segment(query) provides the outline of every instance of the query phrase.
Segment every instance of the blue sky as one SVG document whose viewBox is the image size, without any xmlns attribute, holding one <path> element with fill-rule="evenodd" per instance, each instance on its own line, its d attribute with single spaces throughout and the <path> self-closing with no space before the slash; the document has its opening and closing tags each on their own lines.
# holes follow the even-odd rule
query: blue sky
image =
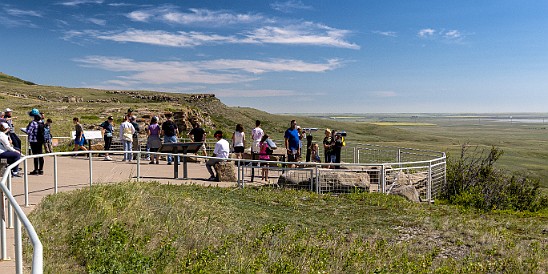
<svg viewBox="0 0 548 274">
<path fill-rule="evenodd" d="M 467 0 L 459 1 L 373 1 L 363 0 L 331 1 L 316 0 L 264 1 L 133 1 L 81 0 L 35 1 L 3 0 L 0 4 L 0 71 L 40 84 L 57 86 L 149 90 L 190 93 L 213 93 L 225 103 L 232 106 L 248 106 L 275 113 L 379 113 L 406 112 L 419 113 L 436 112 L 546 112 L 548 97 L 548 1 Z"/>
</svg>

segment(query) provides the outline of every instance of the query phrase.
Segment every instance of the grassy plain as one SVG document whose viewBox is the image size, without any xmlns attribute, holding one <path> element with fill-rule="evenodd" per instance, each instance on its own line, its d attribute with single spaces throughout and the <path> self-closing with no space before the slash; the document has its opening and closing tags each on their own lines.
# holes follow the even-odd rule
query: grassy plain
<svg viewBox="0 0 548 274">
<path fill-rule="evenodd" d="M 307 272 L 349 273 L 360 272 L 393 273 L 413 273 L 428 272 L 451 273 L 505 272 L 545 273 L 548 267 L 546 235 L 548 212 L 527 213 L 499 211 L 488 213 L 446 205 L 413 204 L 397 197 L 373 194 L 355 194 L 334 196 L 275 189 L 223 189 L 192 186 L 162 186 L 155 184 L 122 183 L 110 186 L 100 186 L 47 197 L 32 214 L 31 218 L 44 244 L 46 273 L 102 272 L 135 273 L 152 272 L 239 272 L 249 273 L 264 272 L 284 273 Z M 158 102 L 100 90 L 42 86 L 0 74 L 1 108 L 9 107 L 15 110 L 17 127 L 23 127 L 29 120 L 25 113 L 32 108 L 38 108 L 54 120 L 53 133 L 66 136 L 72 127 L 72 117 L 81 117 L 84 124 L 91 126 L 100 123 L 109 115 L 120 117 L 130 106 L 138 114 L 145 111 L 156 113 L 189 109 L 214 121 L 206 130 L 220 129 L 231 132 L 236 123 L 242 123 L 248 132 L 257 118 L 262 121 L 265 132 L 280 140 L 291 119 L 297 119 L 300 126 L 346 130 L 348 143 L 373 143 L 447 151 L 450 155 L 458 153 L 462 144 L 478 145 L 487 148 L 492 145 L 500 146 L 506 153 L 500 164 L 507 169 L 528 173 L 541 179 L 546 188 L 548 171 L 544 164 L 548 158 L 546 129 L 543 124 L 505 124 L 489 120 L 483 115 L 447 118 L 441 115 L 338 115 L 336 119 L 327 115 L 275 115 L 251 108 L 228 107 L 215 98 L 191 100 L 191 95 L 137 91 L 138 95 L 164 95 L 179 99 L 167 102 Z M 63 102 L 64 97 L 80 97 L 82 102 Z M 375 122 L 393 123 L 389 126 L 378 126 Z M 323 133 L 317 132 L 315 141 L 320 141 Z M 25 248 L 27 259 L 31 248 Z"/>
<path fill-rule="evenodd" d="M 306 114 L 314 117 L 327 120 L 345 122 L 345 130 L 353 134 L 363 127 L 374 125 L 385 125 L 381 127 L 370 128 L 371 130 L 386 138 L 380 139 L 373 134 L 362 135 L 354 137 L 358 142 L 369 142 L 416 148 L 430 149 L 447 152 L 450 157 L 460 155 L 461 145 L 477 146 L 481 149 L 488 149 L 492 146 L 500 147 L 504 151 L 504 155 L 497 164 L 501 168 L 525 174 L 539 180 L 544 188 L 548 188 L 548 125 L 548 114 L 538 113 L 502 114 L 461 114 L 457 115 L 449 114 L 364 114 L 346 115 L 342 118 L 335 119 L 330 115 Z M 388 134 L 378 133 L 385 130 Z M 547 117 L 544 124 L 543 117 Z"/>
<path fill-rule="evenodd" d="M 548 269 L 547 212 L 528 213 L 496 212 L 487 213 L 453 206 L 410 203 L 400 197 L 379 194 L 359 193 L 338 196 L 320 195 L 309 192 L 278 189 L 224 189 L 211 187 L 164 185 L 149 183 L 124 183 L 113 185 L 105 185 L 47 197 L 31 215 L 31 220 L 37 229 L 44 245 L 46 273 L 311 273 L 542 273 Z"/>
</svg>

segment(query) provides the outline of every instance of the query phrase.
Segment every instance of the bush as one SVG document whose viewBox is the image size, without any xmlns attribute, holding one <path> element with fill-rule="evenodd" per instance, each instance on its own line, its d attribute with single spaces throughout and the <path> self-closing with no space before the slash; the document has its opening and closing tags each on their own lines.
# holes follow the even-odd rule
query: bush
<svg viewBox="0 0 548 274">
<path fill-rule="evenodd" d="M 463 145 L 461 151 L 460 157 L 456 159 L 448 158 L 447 167 L 447 182 L 442 191 L 441 198 L 445 199 L 454 204 L 473 207 L 485 210 L 502 209 L 523 210 L 536 211 L 548 207 L 548 198 L 542 194 L 539 188 L 539 182 L 526 177 L 522 175 L 514 175 L 499 169 L 495 168 L 494 164 L 503 155 L 503 151 L 496 147 L 491 147 L 487 154 L 485 150 L 479 151 L 477 147 L 472 151 L 469 151 L 470 147 Z"/>
</svg>

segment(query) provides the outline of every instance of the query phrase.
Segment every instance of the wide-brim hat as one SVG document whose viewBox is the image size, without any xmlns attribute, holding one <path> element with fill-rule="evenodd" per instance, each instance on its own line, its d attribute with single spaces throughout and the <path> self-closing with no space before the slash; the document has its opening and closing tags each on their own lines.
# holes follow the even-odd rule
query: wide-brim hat
<svg viewBox="0 0 548 274">
<path fill-rule="evenodd" d="M 8 108 L 7 108 L 3 111 L 6 112 L 12 112 L 12 109 Z"/>
</svg>

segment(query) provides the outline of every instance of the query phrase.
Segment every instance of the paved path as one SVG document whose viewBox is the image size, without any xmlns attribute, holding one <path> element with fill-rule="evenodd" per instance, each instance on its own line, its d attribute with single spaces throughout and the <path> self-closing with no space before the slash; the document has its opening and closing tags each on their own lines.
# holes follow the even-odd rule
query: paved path
<svg viewBox="0 0 548 274">
<path fill-rule="evenodd" d="M 236 187 L 236 183 L 218 182 L 211 182 L 206 180 L 209 176 L 204 163 L 188 163 L 188 180 L 174 179 L 174 165 L 167 165 L 165 161 L 161 161 L 160 165 L 148 164 L 143 158 L 140 169 L 141 181 L 157 181 L 164 184 L 199 184 L 207 186 Z M 54 182 L 53 157 L 45 157 L 44 175 L 28 175 L 29 189 L 29 206 L 25 208 L 24 181 L 22 177 L 12 179 L 12 193 L 26 214 L 33 210 L 38 203 L 46 196 L 54 193 Z M 85 187 L 89 187 L 89 159 L 82 155 L 76 158 L 68 157 L 58 157 L 58 191 L 68 191 Z M 92 160 L 93 172 L 93 184 L 97 184 L 135 180 L 137 168 L 136 161 L 129 163 L 120 161 L 121 157 L 113 157 L 115 161 L 105 161 L 95 156 Z M 15 263 L 12 259 L 8 261 L 0 261 L 0 273 L 15 273 Z M 7 235 L 8 243 L 7 248 L 8 256 L 14 258 L 13 229 L 7 229 Z M 31 158 L 28 162 L 28 169 L 33 170 L 33 162 Z M 183 177 L 182 163 L 179 167 L 179 176 Z"/>
</svg>

